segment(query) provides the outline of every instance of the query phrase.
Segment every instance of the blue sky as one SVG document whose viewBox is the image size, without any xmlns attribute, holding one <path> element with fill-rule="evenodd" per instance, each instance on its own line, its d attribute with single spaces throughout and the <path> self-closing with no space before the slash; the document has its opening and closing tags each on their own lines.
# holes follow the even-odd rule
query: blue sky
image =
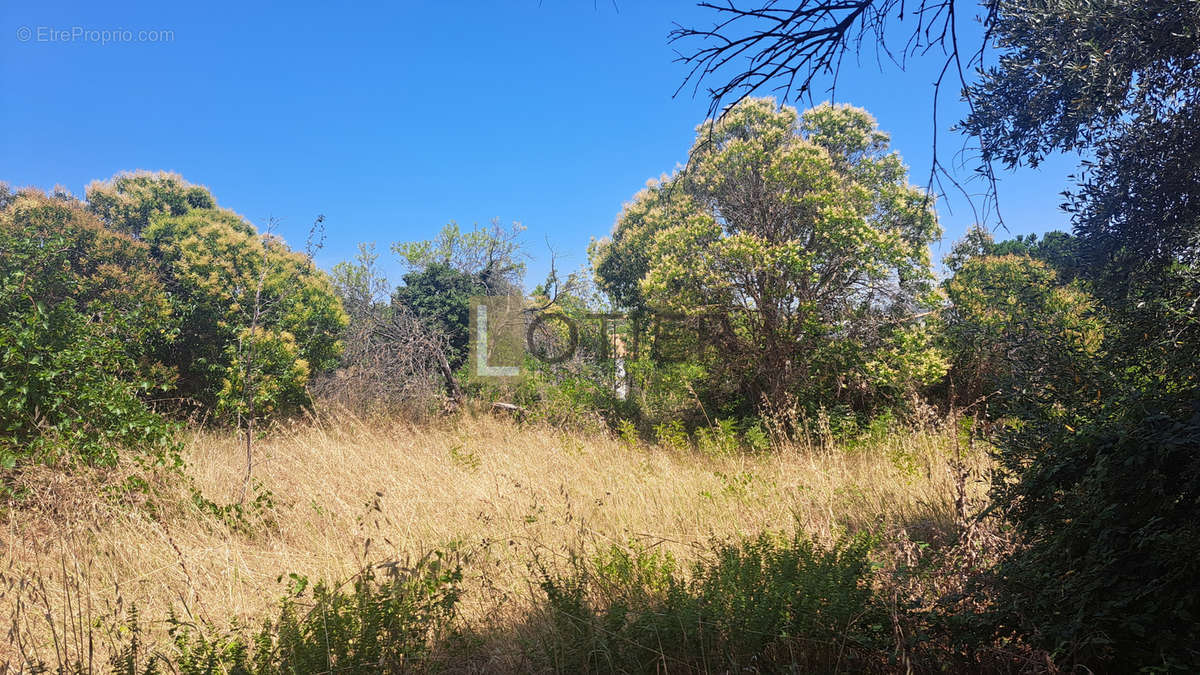
<svg viewBox="0 0 1200 675">
<path fill-rule="evenodd" d="M 298 3 L 285 7 L 239 2 L 178 3 L 10 2 L 0 8 L 0 181 L 49 188 L 59 183 L 81 196 L 86 183 L 129 169 L 171 170 L 211 189 L 220 203 L 261 225 L 274 216 L 284 237 L 300 247 L 316 214 L 327 216 L 328 240 L 317 261 L 324 267 L 353 256 L 359 241 L 375 241 L 395 282 L 400 269 L 386 249 L 392 241 L 430 238 L 445 222 L 521 221 L 531 260 L 528 284 L 539 282 L 548 268 L 547 240 L 564 268 L 584 264 L 588 239 L 608 234 L 622 206 L 645 182 L 682 162 L 708 106 L 704 97 L 672 96 L 685 74 L 666 38 L 673 22 L 710 25 L 713 15 L 690 2 L 609 0 L 498 0 L 492 2 Z M 844 67 L 836 98 L 871 110 L 912 169 L 912 182 L 924 185 L 930 164 L 931 88 L 937 65 L 934 58 L 880 72 L 872 52 Z M 1002 174 L 1001 209 L 1012 234 L 1067 228 L 1058 206 L 1076 162 L 1057 157 L 1038 168 Z M 173 31 L 170 41 L 99 44 L 96 40 L 48 41 L 50 29 L 69 32 L 83 30 Z M 938 260 L 973 220 L 969 207 L 960 197 L 939 206 L 946 237 L 934 250 Z M 961 104 L 947 94 L 939 111 L 947 158 L 962 142 L 947 130 L 962 114 Z"/>
</svg>

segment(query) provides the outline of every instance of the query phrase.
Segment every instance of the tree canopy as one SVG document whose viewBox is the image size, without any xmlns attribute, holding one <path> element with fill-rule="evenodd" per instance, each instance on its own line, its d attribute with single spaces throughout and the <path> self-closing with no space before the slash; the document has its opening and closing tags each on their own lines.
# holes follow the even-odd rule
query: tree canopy
<svg viewBox="0 0 1200 675">
<path fill-rule="evenodd" d="M 49 197 L 35 190 L 24 190 L 6 200 L 0 211 L 0 468 L 11 469 L 19 459 L 35 458 L 51 462 L 116 464 L 118 450 L 127 448 L 169 450 L 170 430 L 150 409 L 144 398 L 167 389 L 172 383 L 171 372 L 154 360 L 154 346 L 174 343 L 177 324 L 165 288 L 144 244 L 123 233 L 110 231 L 73 199 Z"/>
<path fill-rule="evenodd" d="M 884 390 L 899 390 L 941 375 L 936 351 L 914 349 L 924 343 L 920 318 L 935 302 L 928 244 L 940 232 L 929 195 L 907 183 L 907 170 L 869 113 L 849 106 L 820 106 L 802 114 L 770 99 L 747 99 L 716 122 L 700 125 L 685 171 L 652 183 L 623 210 L 610 240 L 598 243 L 592 254 L 601 286 L 630 309 L 685 316 L 695 328 L 716 380 L 750 402 L 801 390 L 811 400 L 843 400 L 862 405 Z"/>
<path fill-rule="evenodd" d="M 161 214 L 182 215 L 192 209 L 213 208 L 217 202 L 205 187 L 190 184 L 177 174 L 165 172 L 136 171 L 120 173 L 105 181 L 94 181 L 86 187 L 87 207 L 112 229 L 136 236 L 149 225 L 154 216 Z"/>
<path fill-rule="evenodd" d="M 274 362 L 260 361 L 265 380 L 271 382 L 264 390 L 278 391 L 277 404 L 260 409 L 293 409 L 308 402 L 304 387 L 310 372 L 335 367 L 340 349 L 340 332 L 348 321 L 328 277 L 317 270 L 304 255 L 291 251 L 280 239 L 260 235 L 249 223 L 225 209 L 194 209 L 182 215 L 160 215 L 142 232 L 171 288 L 181 322 L 180 338 L 172 348 L 180 370 L 179 393 L 209 407 L 235 394 L 229 382 L 243 377 L 236 352 L 240 340 L 253 340 L 272 346 L 264 352 L 275 356 Z M 253 336 L 249 333 L 255 312 L 259 318 Z"/>
</svg>

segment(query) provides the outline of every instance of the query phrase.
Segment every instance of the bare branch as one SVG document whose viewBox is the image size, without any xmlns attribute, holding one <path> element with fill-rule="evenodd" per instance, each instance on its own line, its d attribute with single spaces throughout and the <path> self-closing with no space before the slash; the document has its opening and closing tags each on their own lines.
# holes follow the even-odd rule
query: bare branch
<svg viewBox="0 0 1200 675">
<path fill-rule="evenodd" d="M 707 89 L 709 119 L 718 120 L 728 109 L 755 93 L 776 93 L 784 104 L 804 98 L 813 103 L 813 90 L 822 78 L 829 78 L 828 94 L 833 97 L 846 53 L 860 54 L 866 38 L 875 44 L 878 67 L 885 57 L 903 71 L 911 59 L 938 50 L 946 57 L 933 88 L 933 153 L 927 192 L 945 195 L 949 188 L 964 195 L 978 222 L 992 214 L 1003 224 L 996 201 L 996 176 L 989 161 L 980 154 L 976 174 L 987 183 L 981 210 L 954 173 L 939 157 L 937 107 L 948 74 L 953 75 L 971 111 L 975 108 L 968 94 L 968 71 L 981 67 L 992 33 L 999 0 L 982 0 L 977 6 L 983 10 L 984 36 L 978 47 L 965 57 L 959 39 L 958 19 L 963 0 L 918 0 L 911 10 L 905 0 L 795 0 L 791 4 L 780 0 L 759 0 L 753 7 L 737 0 L 699 2 L 699 6 L 716 12 L 719 20 L 709 29 L 678 25 L 669 33 L 669 43 L 699 41 L 699 46 L 689 53 L 677 52 L 677 60 L 690 68 L 674 95 L 678 96 L 690 83 L 693 97 L 706 80 L 718 83 Z M 889 22 L 904 23 L 907 19 L 912 27 L 902 45 L 894 49 L 889 42 Z M 962 158 L 969 152 L 965 141 L 957 156 Z"/>
</svg>

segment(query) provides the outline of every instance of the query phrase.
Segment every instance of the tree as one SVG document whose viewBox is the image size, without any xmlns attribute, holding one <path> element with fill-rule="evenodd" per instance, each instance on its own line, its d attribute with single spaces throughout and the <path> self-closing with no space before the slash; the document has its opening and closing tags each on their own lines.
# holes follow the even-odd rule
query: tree
<svg viewBox="0 0 1200 675">
<path fill-rule="evenodd" d="M 957 242 L 944 261 L 948 270 L 955 274 L 970 258 L 978 256 L 1024 255 L 1046 263 L 1055 270 L 1061 282 L 1068 283 L 1080 278 L 1083 264 L 1080 237 L 1057 230 L 1048 231 L 1040 237 L 1035 233 L 1017 236 L 997 243 L 989 229 L 977 224 L 969 227 L 963 238 Z"/>
<path fill-rule="evenodd" d="M 375 307 L 387 304 L 391 288 L 386 276 L 378 267 L 378 254 L 373 243 L 359 243 L 359 252 L 354 261 L 343 261 L 334 265 L 330 274 L 333 285 L 352 324 L 357 318 L 368 316 Z"/>
<path fill-rule="evenodd" d="M 257 361 L 250 376 L 262 381 L 256 387 L 258 397 L 265 397 L 256 407 L 262 417 L 291 412 L 309 402 L 305 386 L 311 373 L 336 367 L 341 348 L 339 337 L 348 320 L 327 276 L 315 268 L 307 257 L 290 250 L 280 238 L 259 235 L 249 223 L 225 209 L 194 209 L 180 216 L 157 215 L 142 232 L 170 288 L 181 322 L 181 334 L 171 353 L 181 372 L 177 392 L 208 408 L 234 417 L 246 404 L 237 400 L 247 365 L 239 356 L 249 343 L 263 346 L 262 354 L 273 358 Z"/>
<path fill-rule="evenodd" d="M 1010 2 L 996 24 L 996 37 L 1006 53 L 970 92 L 980 103 L 965 124 L 967 130 L 985 140 L 984 155 L 1012 166 L 1038 163 L 1049 151 L 1084 150 L 1094 154 L 1068 202 L 1097 294 L 1107 306 L 1120 309 L 1127 321 L 1162 337 L 1158 340 L 1132 342 L 1136 352 L 1153 343 L 1158 353 L 1142 361 L 1168 361 L 1176 372 L 1185 372 L 1200 354 L 1200 325 L 1196 320 L 1200 231 L 1200 148 L 1200 30 L 1200 3 L 1188 2 L 1111 0 L 1100 4 L 1057 0 L 1048 3 Z"/>
<path fill-rule="evenodd" d="M 945 284 L 949 305 L 944 313 L 943 339 L 952 364 L 950 374 L 954 393 L 965 406 L 983 401 L 996 416 L 1015 409 L 1014 398 L 1041 398 L 1044 404 L 1068 405 L 1075 399 L 1090 400 L 1100 393 L 1096 388 L 1083 385 L 1092 370 L 1091 362 L 1099 357 L 1104 333 L 1094 300 L 1076 284 L 1064 284 L 1051 266 L 1026 254 L 992 253 L 970 257 Z"/>
<path fill-rule="evenodd" d="M 397 288 L 393 295 L 393 306 L 411 312 L 431 329 L 447 338 L 446 358 L 451 369 L 456 371 L 463 365 L 467 357 L 470 337 L 469 318 L 469 301 L 472 296 L 488 295 L 486 287 L 478 278 L 452 268 L 443 263 L 435 262 L 422 270 L 409 272 L 403 276 L 404 285 Z"/>
<path fill-rule="evenodd" d="M 179 216 L 193 209 L 213 208 L 216 204 L 214 197 L 206 188 L 188 183 L 178 174 L 163 172 L 134 171 L 117 174 L 107 181 L 93 181 L 86 189 L 88 208 L 112 229 L 137 237 L 156 215 L 162 214 Z"/>
<path fill-rule="evenodd" d="M 1050 405 L 1030 405 L 1019 413 L 1023 423 L 1003 440 L 997 496 L 1009 503 L 1028 545 L 1002 566 L 1014 615 L 1028 617 L 1027 632 L 1065 657 L 1125 670 L 1150 664 L 1193 671 L 1200 662 L 1199 595 L 1194 585 L 1200 481 L 1200 397 L 1196 365 L 1200 356 L 1200 259 L 1200 66 L 1200 3 L 1131 0 L 1022 2 L 1005 3 L 995 29 L 1005 55 L 970 92 L 980 102 L 965 127 L 983 140 L 984 155 L 1009 165 L 1034 164 L 1054 149 L 1090 152 L 1079 188 L 1067 197 L 1084 264 L 1081 273 L 1108 317 L 1105 359 L 1092 378 L 1104 383 L 1103 394 L 1065 420 Z"/>
<path fill-rule="evenodd" d="M 398 287 L 393 295 L 393 305 L 405 307 L 435 331 L 447 337 L 448 345 L 446 357 L 451 369 L 458 370 L 467 358 L 469 338 L 469 299 L 473 296 L 524 294 L 521 285 L 525 268 L 519 237 L 524 228 L 516 223 L 506 229 L 495 219 L 488 228 L 477 227 L 464 233 L 455 222 L 448 223 L 433 240 L 394 243 L 392 249 L 410 271 L 403 276 L 404 285 Z"/>
<path fill-rule="evenodd" d="M 271 235 L 260 236 L 253 226 L 231 211 L 217 207 L 213 194 L 173 173 L 140 171 L 123 173 L 87 186 L 88 208 L 111 229 L 146 241 L 170 294 L 173 309 L 180 322 L 180 338 L 167 349 L 160 349 L 157 357 L 179 371 L 174 394 L 182 403 L 232 419 L 255 409 L 254 418 L 292 412 L 309 402 L 306 384 L 312 373 L 334 367 L 340 352 L 339 334 L 347 319 L 326 275 L 316 269 L 309 257 L 291 251 L 283 241 Z"/>
<path fill-rule="evenodd" d="M 173 341 L 175 327 L 166 292 L 148 255 L 148 247 L 124 234 L 110 232 L 74 199 L 53 198 L 29 189 L 14 195 L 5 191 L 4 207 L 0 208 L 0 467 L 11 470 L 19 459 L 112 465 L 118 461 L 118 451 L 125 448 L 154 451 L 161 460 L 174 453 L 169 426 L 147 404 L 147 395 L 170 386 L 171 372 L 153 361 L 151 345 Z"/>
<path fill-rule="evenodd" d="M 1162 0 L 988 0 L 984 47 L 996 42 L 1003 56 L 973 84 L 965 80 L 953 29 L 946 67 L 957 71 L 971 110 L 963 128 L 978 141 L 986 176 L 997 159 L 1010 167 L 1038 163 L 1047 153 L 1063 150 L 1087 153 L 1078 189 L 1067 196 L 1081 261 L 1080 275 L 1106 315 L 1105 359 L 1086 377 L 1103 393 L 1091 402 L 1049 397 L 1009 410 L 1017 423 L 1000 439 L 995 498 L 1011 515 L 1026 543 L 998 569 L 1009 595 L 999 605 L 1010 610 L 997 627 L 1014 627 L 1034 644 L 1051 649 L 1064 664 L 1080 662 L 1108 671 L 1145 668 L 1196 670 L 1200 600 L 1194 584 L 1200 481 L 1200 395 L 1195 364 L 1200 360 L 1200 260 L 1200 29 L 1200 3 Z M 811 58 L 854 50 L 854 27 L 884 29 L 895 3 L 885 0 L 801 2 L 796 9 L 746 9 L 730 3 L 728 14 L 764 26 L 747 37 L 730 37 L 729 23 L 710 31 L 682 30 L 677 37 L 710 37 L 716 44 L 689 57 L 704 65 L 694 74 L 707 78 L 732 57 L 749 56 L 744 73 L 713 89 L 714 104 L 733 91 L 744 96 L 780 73 L 790 89 L 793 64 L 828 73 L 833 61 Z M 917 5 L 917 30 L 929 18 L 945 17 L 953 28 L 959 4 L 952 0 Z M 932 42 L 946 46 L 946 32 Z M 801 94 L 813 80 L 801 79 Z"/>
<path fill-rule="evenodd" d="M 1195 279 L 1200 233 L 1200 134 L 1196 123 L 1200 116 L 1200 6 L 1194 2 L 1111 0 L 1100 3 L 1054 0 L 1050 2 L 1007 2 L 996 24 L 997 41 L 1006 50 L 998 65 L 988 69 L 970 92 L 980 103 L 965 123 L 967 130 L 985 140 L 984 155 L 1010 165 L 1035 164 L 1054 150 L 1079 150 L 1094 153 L 1068 202 L 1097 293 L 1105 303 L 1127 312 L 1142 308 L 1136 323 L 1171 327 L 1164 335 L 1184 330 L 1164 343 L 1163 358 L 1185 343 L 1185 359 L 1196 354 Z"/>
<path fill-rule="evenodd" d="M 435 239 L 411 242 L 396 242 L 391 248 L 410 271 L 423 271 L 435 265 L 443 266 L 464 275 L 478 279 L 488 294 L 501 295 L 519 290 L 525 269 L 524 258 L 519 237 L 524 228 L 518 222 L 505 229 L 496 218 L 488 227 L 475 226 L 471 231 L 463 232 L 455 222 L 446 224 Z"/>
<path fill-rule="evenodd" d="M 593 257 L 600 283 L 616 301 L 633 309 L 687 317 L 697 332 L 714 388 L 753 404 L 794 392 L 814 405 L 839 401 L 865 406 L 882 396 L 940 375 L 940 361 L 933 351 L 914 349 L 925 342 L 920 318 L 934 303 L 928 244 L 939 231 L 929 195 L 907 183 L 905 167 L 869 114 L 853 107 L 822 105 L 801 115 L 792 107 L 777 108 L 771 99 L 749 99 L 731 109 L 717 122 L 700 125 L 686 171 L 650 185 L 621 214 L 611 240 L 594 246 Z M 885 381 L 901 372 L 914 377 Z"/>
</svg>

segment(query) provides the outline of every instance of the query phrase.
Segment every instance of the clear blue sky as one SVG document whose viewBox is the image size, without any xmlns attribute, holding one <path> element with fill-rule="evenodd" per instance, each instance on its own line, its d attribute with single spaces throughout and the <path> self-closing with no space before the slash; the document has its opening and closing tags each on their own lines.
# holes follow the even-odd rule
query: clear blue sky
<svg viewBox="0 0 1200 675">
<path fill-rule="evenodd" d="M 671 96 L 686 73 L 666 39 L 673 22 L 711 24 L 712 13 L 682 1 L 572 0 L 285 4 L 133 2 L 7 2 L 0 7 L 0 178 L 14 185 L 64 186 L 80 196 L 86 183 L 129 169 L 171 170 L 211 189 L 221 203 L 260 225 L 275 216 L 285 239 L 300 246 L 315 215 L 326 214 L 329 240 L 317 261 L 325 267 L 353 255 L 358 241 L 376 241 L 392 275 L 400 269 L 386 249 L 392 241 L 429 238 L 448 220 L 467 226 L 496 217 L 526 225 L 525 241 L 532 256 L 528 284 L 542 280 L 548 265 L 546 239 L 559 253 L 563 268 L 583 264 L 588 239 L 608 234 L 621 207 L 646 181 L 682 163 L 708 102 L 702 97 Z M 925 184 L 930 160 L 932 58 L 902 72 L 890 66 L 881 73 L 870 53 L 844 68 L 836 99 L 870 109 L 911 167 L 913 183 Z M 1041 168 L 1002 175 L 1001 207 L 1011 232 L 1040 232 L 1067 226 L 1058 205 L 1075 162 L 1057 158 Z M 170 41 L 101 44 L 93 40 L 46 41 L 48 29 L 70 32 L 81 30 L 173 31 Z M 973 219 L 961 197 L 939 207 L 946 235 L 934 253 L 938 260 Z M 946 95 L 939 113 L 944 131 L 962 115 L 961 103 Z M 962 141 L 946 131 L 941 142 L 949 157 Z"/>
</svg>

